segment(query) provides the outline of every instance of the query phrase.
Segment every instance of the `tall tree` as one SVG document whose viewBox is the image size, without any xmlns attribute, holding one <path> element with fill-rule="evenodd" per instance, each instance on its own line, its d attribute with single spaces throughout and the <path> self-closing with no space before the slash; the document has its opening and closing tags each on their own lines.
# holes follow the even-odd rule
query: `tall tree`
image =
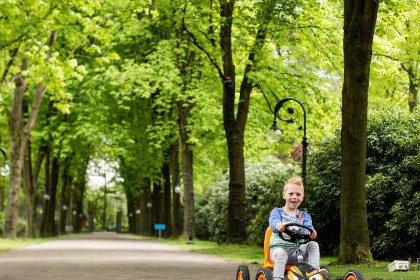
<svg viewBox="0 0 420 280">
<path fill-rule="evenodd" d="M 296 5 L 296 1 L 277 1 L 273 0 L 263 1 L 250 7 L 243 3 L 236 7 L 237 2 L 233 0 L 221 0 L 215 3 L 211 0 L 209 4 L 210 8 L 210 30 L 215 31 L 215 23 L 213 17 L 213 9 L 219 9 L 218 24 L 220 28 L 217 39 L 216 33 L 207 35 L 202 41 L 198 39 L 198 35 L 191 31 L 185 26 L 194 43 L 208 58 L 217 71 L 223 90 L 223 121 L 227 145 L 229 165 L 229 189 L 227 231 L 228 243 L 244 242 L 246 237 L 245 192 L 244 145 L 245 130 L 249 109 L 251 94 L 256 81 L 252 79 L 252 73 L 258 69 L 258 65 L 262 58 L 265 43 L 270 30 L 271 24 L 275 14 L 290 14 Z M 240 38 L 235 38 L 234 27 L 235 19 L 242 15 L 237 9 L 243 10 L 243 14 L 253 14 L 252 21 L 252 27 L 239 25 L 248 36 L 249 41 L 243 43 Z M 246 49 L 247 59 L 243 59 L 244 69 L 239 68 L 234 58 L 236 48 L 241 50 Z M 236 66 L 243 71 L 240 86 L 236 87 L 237 74 Z M 244 45 L 234 46 L 234 38 Z M 216 51 L 215 47 L 221 48 Z M 214 55 L 219 52 L 220 56 Z M 243 57 L 242 53 L 237 55 Z M 239 91 L 239 98 L 236 96 Z"/>
<path fill-rule="evenodd" d="M 366 199 L 366 161 L 367 139 L 367 113 L 370 66 L 372 53 L 372 45 L 379 2 L 378 0 L 345 0 L 344 5 L 344 79 L 342 95 L 342 119 L 341 142 L 341 175 L 340 210 L 341 222 L 339 262 L 343 263 L 366 262 L 372 261 L 372 256 L 370 250 L 367 220 Z"/>
</svg>

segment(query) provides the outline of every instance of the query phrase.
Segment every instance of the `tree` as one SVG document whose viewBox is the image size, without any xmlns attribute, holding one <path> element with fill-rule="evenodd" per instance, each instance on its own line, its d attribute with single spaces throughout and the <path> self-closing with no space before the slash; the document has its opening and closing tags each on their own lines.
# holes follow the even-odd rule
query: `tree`
<svg viewBox="0 0 420 280">
<path fill-rule="evenodd" d="M 256 4 L 241 3 L 234 1 L 221 0 L 216 3 L 212 1 L 207 3 L 210 9 L 201 7 L 204 11 L 202 17 L 195 7 L 196 15 L 209 20 L 206 24 L 211 26 L 209 34 L 199 35 L 199 31 L 194 32 L 184 24 L 185 28 L 195 45 L 206 55 L 218 74 L 223 90 L 223 121 L 227 145 L 229 165 L 229 191 L 227 229 L 227 241 L 233 243 L 242 242 L 246 239 L 245 194 L 244 143 L 245 131 L 249 109 L 251 94 L 256 82 L 252 77 L 253 72 L 258 70 L 258 65 L 263 56 L 264 46 L 271 27 L 272 22 L 275 15 L 280 15 L 280 22 L 292 14 L 297 2 L 293 1 L 263 1 Z M 240 79 L 237 75 L 237 70 L 243 71 L 240 82 L 240 87 L 236 87 L 237 79 Z M 233 31 L 237 24 L 243 34 L 239 34 Z M 238 60 L 233 59 L 235 54 L 242 59 Z M 215 17 L 215 11 L 219 11 L 219 17 Z M 216 29 L 217 25 L 221 26 L 217 34 Z M 235 50 L 240 50 L 241 54 L 237 54 Z M 238 44 L 234 44 L 236 38 Z M 238 23 L 234 21 L 238 19 Z"/>
<path fill-rule="evenodd" d="M 400 2 L 386 1 L 381 5 L 379 13 L 380 17 L 377 26 L 377 39 L 374 45 L 374 51 L 375 59 L 372 63 L 376 82 L 376 87 L 383 92 L 380 94 L 381 100 L 375 103 L 382 103 L 384 97 L 398 106 L 403 100 L 408 106 L 411 113 L 418 105 L 418 95 L 420 76 L 420 61 L 418 40 L 420 35 L 419 31 L 420 17 L 420 13 L 418 6 L 420 2 L 417 0 Z"/>
<path fill-rule="evenodd" d="M 373 261 L 369 245 L 366 204 L 366 161 L 367 139 L 367 111 L 370 67 L 372 52 L 372 44 L 379 2 L 378 0 L 345 0 L 344 5 L 344 79 L 342 95 L 342 119 L 341 142 L 341 175 L 340 212 L 341 222 L 339 263 L 368 262 Z"/>
</svg>

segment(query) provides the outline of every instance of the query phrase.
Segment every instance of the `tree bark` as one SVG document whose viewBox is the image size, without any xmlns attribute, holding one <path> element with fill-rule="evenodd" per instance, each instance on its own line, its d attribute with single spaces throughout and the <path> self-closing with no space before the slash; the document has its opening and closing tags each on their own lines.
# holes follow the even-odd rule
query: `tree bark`
<svg viewBox="0 0 420 280">
<path fill-rule="evenodd" d="M 36 121 L 41 101 L 46 89 L 43 84 L 38 84 L 36 88 L 32 104 L 32 109 L 26 125 L 22 129 L 22 108 L 23 96 L 26 90 L 26 85 L 24 77 L 19 72 L 15 78 L 16 87 L 14 93 L 12 105 L 11 122 L 10 128 L 11 148 L 11 154 L 10 158 L 11 170 L 9 185 L 8 203 L 6 212 L 5 227 L 5 237 L 12 238 L 16 238 L 16 225 L 18 216 L 19 200 L 21 181 L 21 171 L 25 145 L 29 138 Z M 50 36 L 49 46 L 51 47 L 55 42 L 57 33 L 54 30 Z M 27 60 L 23 58 L 21 70 L 23 71 L 27 70 L 29 66 Z M 48 58 L 51 56 L 48 53 Z"/>
<path fill-rule="evenodd" d="M 153 189 L 152 200 L 153 208 L 152 206 L 153 214 L 152 231 L 152 235 L 155 235 L 154 224 L 161 224 L 163 223 L 162 214 L 162 203 L 162 191 L 161 180 L 158 180 L 153 183 Z"/>
<path fill-rule="evenodd" d="M 141 182 L 140 191 L 140 196 L 139 201 L 140 199 L 141 222 L 140 227 L 141 225 L 141 234 L 146 235 L 151 235 L 151 230 L 152 230 L 151 226 L 152 216 L 152 209 L 149 207 L 147 207 L 147 203 L 151 202 L 150 183 L 150 179 L 146 178 L 144 178 L 142 184 Z"/>
<path fill-rule="evenodd" d="M 253 83 L 249 78 L 249 74 L 253 69 L 259 60 L 258 56 L 264 45 L 267 32 L 267 26 L 271 18 L 270 8 L 267 9 L 268 13 L 259 26 L 256 36 L 254 44 L 251 48 L 248 58 L 248 62 L 245 68 L 244 77 L 241 84 L 239 101 L 237 109 L 237 115 L 235 118 L 235 66 L 233 62 L 232 45 L 232 26 L 234 5 L 234 1 L 221 1 L 221 14 L 222 22 L 220 32 L 220 45 L 222 53 L 223 70 L 218 72 L 223 85 L 223 112 L 224 128 L 227 141 L 229 165 L 229 173 L 230 177 L 229 184 L 228 214 L 227 223 L 227 242 L 232 243 L 242 243 L 246 238 L 246 221 L 245 188 L 245 171 L 243 150 L 244 146 L 244 138 L 247 118 L 249 110 L 250 97 L 253 87 Z"/>
<path fill-rule="evenodd" d="M 182 233 L 182 225 L 183 225 L 181 209 L 180 193 L 175 192 L 175 187 L 180 183 L 178 177 L 179 179 L 179 174 L 178 151 L 178 143 L 173 143 L 170 147 L 170 165 L 171 169 L 172 187 L 172 191 L 173 195 L 172 200 L 173 207 L 172 208 L 172 237 L 179 237 Z"/>
<path fill-rule="evenodd" d="M 166 160 L 163 164 L 162 169 L 162 173 L 164 188 L 164 217 L 163 221 L 166 226 L 166 230 L 164 232 L 164 236 L 169 238 L 172 234 L 172 229 L 171 220 L 172 222 L 171 213 L 171 190 L 170 171 L 168 153 L 166 153 L 166 157 L 165 155 Z"/>
<path fill-rule="evenodd" d="M 23 172 L 25 196 L 26 208 L 26 220 L 27 218 L 26 235 L 28 237 L 35 237 L 37 236 L 36 212 L 34 213 L 36 210 L 36 189 L 33 183 L 33 178 L 31 158 L 31 142 L 27 141 L 25 145 L 24 158 L 24 163 Z"/>
<path fill-rule="evenodd" d="M 414 109 L 418 106 L 418 95 L 419 85 L 417 80 L 416 79 L 414 73 L 413 75 L 413 70 L 414 69 L 410 68 L 410 73 L 408 73 L 409 77 L 409 94 L 408 103 L 410 112 L 413 113 Z"/>
<path fill-rule="evenodd" d="M 50 179 L 51 181 L 50 170 L 51 166 L 50 161 L 50 147 L 47 147 L 46 153 L 45 166 L 44 164 L 45 180 L 45 188 L 43 206 L 42 219 L 41 221 L 40 236 L 45 237 L 49 237 L 49 224 L 48 224 L 50 212 L 50 205 L 49 201 L 51 196 L 50 194 L 51 192 L 50 190 L 51 186 Z"/>
<path fill-rule="evenodd" d="M 65 162 L 63 167 L 62 176 L 61 201 L 59 211 L 60 215 L 59 222 L 60 220 L 59 226 L 59 230 L 60 234 L 65 234 L 66 232 L 67 218 L 70 207 L 69 206 L 71 194 L 71 178 L 69 174 L 70 160 L 69 158 L 66 158 L 64 162 Z"/>
<path fill-rule="evenodd" d="M 367 113 L 369 78 L 373 38 L 378 8 L 378 1 L 372 0 L 346 0 L 344 6 L 344 81 L 342 95 L 342 120 L 341 143 L 341 185 L 340 206 L 341 226 L 339 263 L 358 263 L 373 261 L 369 245 L 366 204 L 366 161 L 367 139 Z"/>
<path fill-rule="evenodd" d="M 74 185 L 73 195 L 72 200 L 72 206 L 74 215 L 72 215 L 73 219 L 72 219 L 74 231 L 76 233 L 80 233 L 82 229 L 82 219 L 84 215 L 83 207 L 84 197 L 86 189 L 86 177 L 87 169 L 89 161 L 89 156 L 86 156 L 80 166 L 77 171 L 77 180 Z"/>
<path fill-rule="evenodd" d="M 6 207 L 5 230 L 5 238 L 16 238 L 17 231 L 16 226 L 18 215 L 19 200 L 21 180 L 22 161 L 23 157 L 24 141 L 22 141 L 23 134 L 22 111 L 23 98 L 26 88 L 25 78 L 19 72 L 15 77 L 15 88 L 13 97 L 11 117 L 10 130 L 11 147 L 10 164 L 11 165 L 9 187 L 7 209 Z M 23 59 L 21 68 L 22 72 L 27 70 L 29 68 L 29 64 L 27 60 Z"/>
<path fill-rule="evenodd" d="M 178 117 L 179 131 L 181 143 L 182 172 L 184 188 L 183 197 L 184 206 L 183 225 L 183 231 L 182 235 L 188 236 L 188 234 L 192 233 L 194 228 L 194 199 L 193 176 L 193 153 L 189 146 L 188 141 L 189 137 L 187 129 L 189 112 L 190 112 L 191 106 L 187 105 L 182 101 L 178 101 Z"/>
</svg>

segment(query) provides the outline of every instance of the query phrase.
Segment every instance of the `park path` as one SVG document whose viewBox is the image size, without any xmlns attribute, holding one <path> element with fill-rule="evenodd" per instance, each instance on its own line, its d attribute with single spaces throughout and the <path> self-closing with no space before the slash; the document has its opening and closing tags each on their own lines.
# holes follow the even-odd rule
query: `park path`
<svg viewBox="0 0 420 280">
<path fill-rule="evenodd" d="M 153 242 L 136 239 L 120 234 L 110 233 L 93 233 L 80 236 L 76 238 L 59 240 L 30 246 L 6 252 L 0 253 L 0 280 L 86 280 L 90 279 L 117 280 L 169 279 L 168 280 L 194 279 L 231 280 L 235 279 L 236 269 L 239 263 L 183 250 L 175 247 Z"/>
</svg>

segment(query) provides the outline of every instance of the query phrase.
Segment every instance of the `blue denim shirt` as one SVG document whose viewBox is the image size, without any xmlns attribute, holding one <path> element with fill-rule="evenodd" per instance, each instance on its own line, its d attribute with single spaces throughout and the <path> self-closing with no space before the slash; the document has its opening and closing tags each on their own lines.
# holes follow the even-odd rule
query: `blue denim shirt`
<svg viewBox="0 0 420 280">
<path fill-rule="evenodd" d="M 273 232 L 273 234 L 270 240 L 269 248 L 279 246 L 294 247 L 295 245 L 294 243 L 285 241 L 279 237 L 278 232 L 276 228 L 276 224 L 281 223 L 293 222 L 298 223 L 313 229 L 312 220 L 310 214 L 306 212 L 300 210 L 296 213 L 290 213 L 286 212 L 283 208 L 274 208 L 270 214 L 269 221 L 269 225 Z M 302 228 L 298 229 L 303 233 L 308 234 L 308 230 Z M 285 233 L 281 233 L 285 235 Z"/>
</svg>

